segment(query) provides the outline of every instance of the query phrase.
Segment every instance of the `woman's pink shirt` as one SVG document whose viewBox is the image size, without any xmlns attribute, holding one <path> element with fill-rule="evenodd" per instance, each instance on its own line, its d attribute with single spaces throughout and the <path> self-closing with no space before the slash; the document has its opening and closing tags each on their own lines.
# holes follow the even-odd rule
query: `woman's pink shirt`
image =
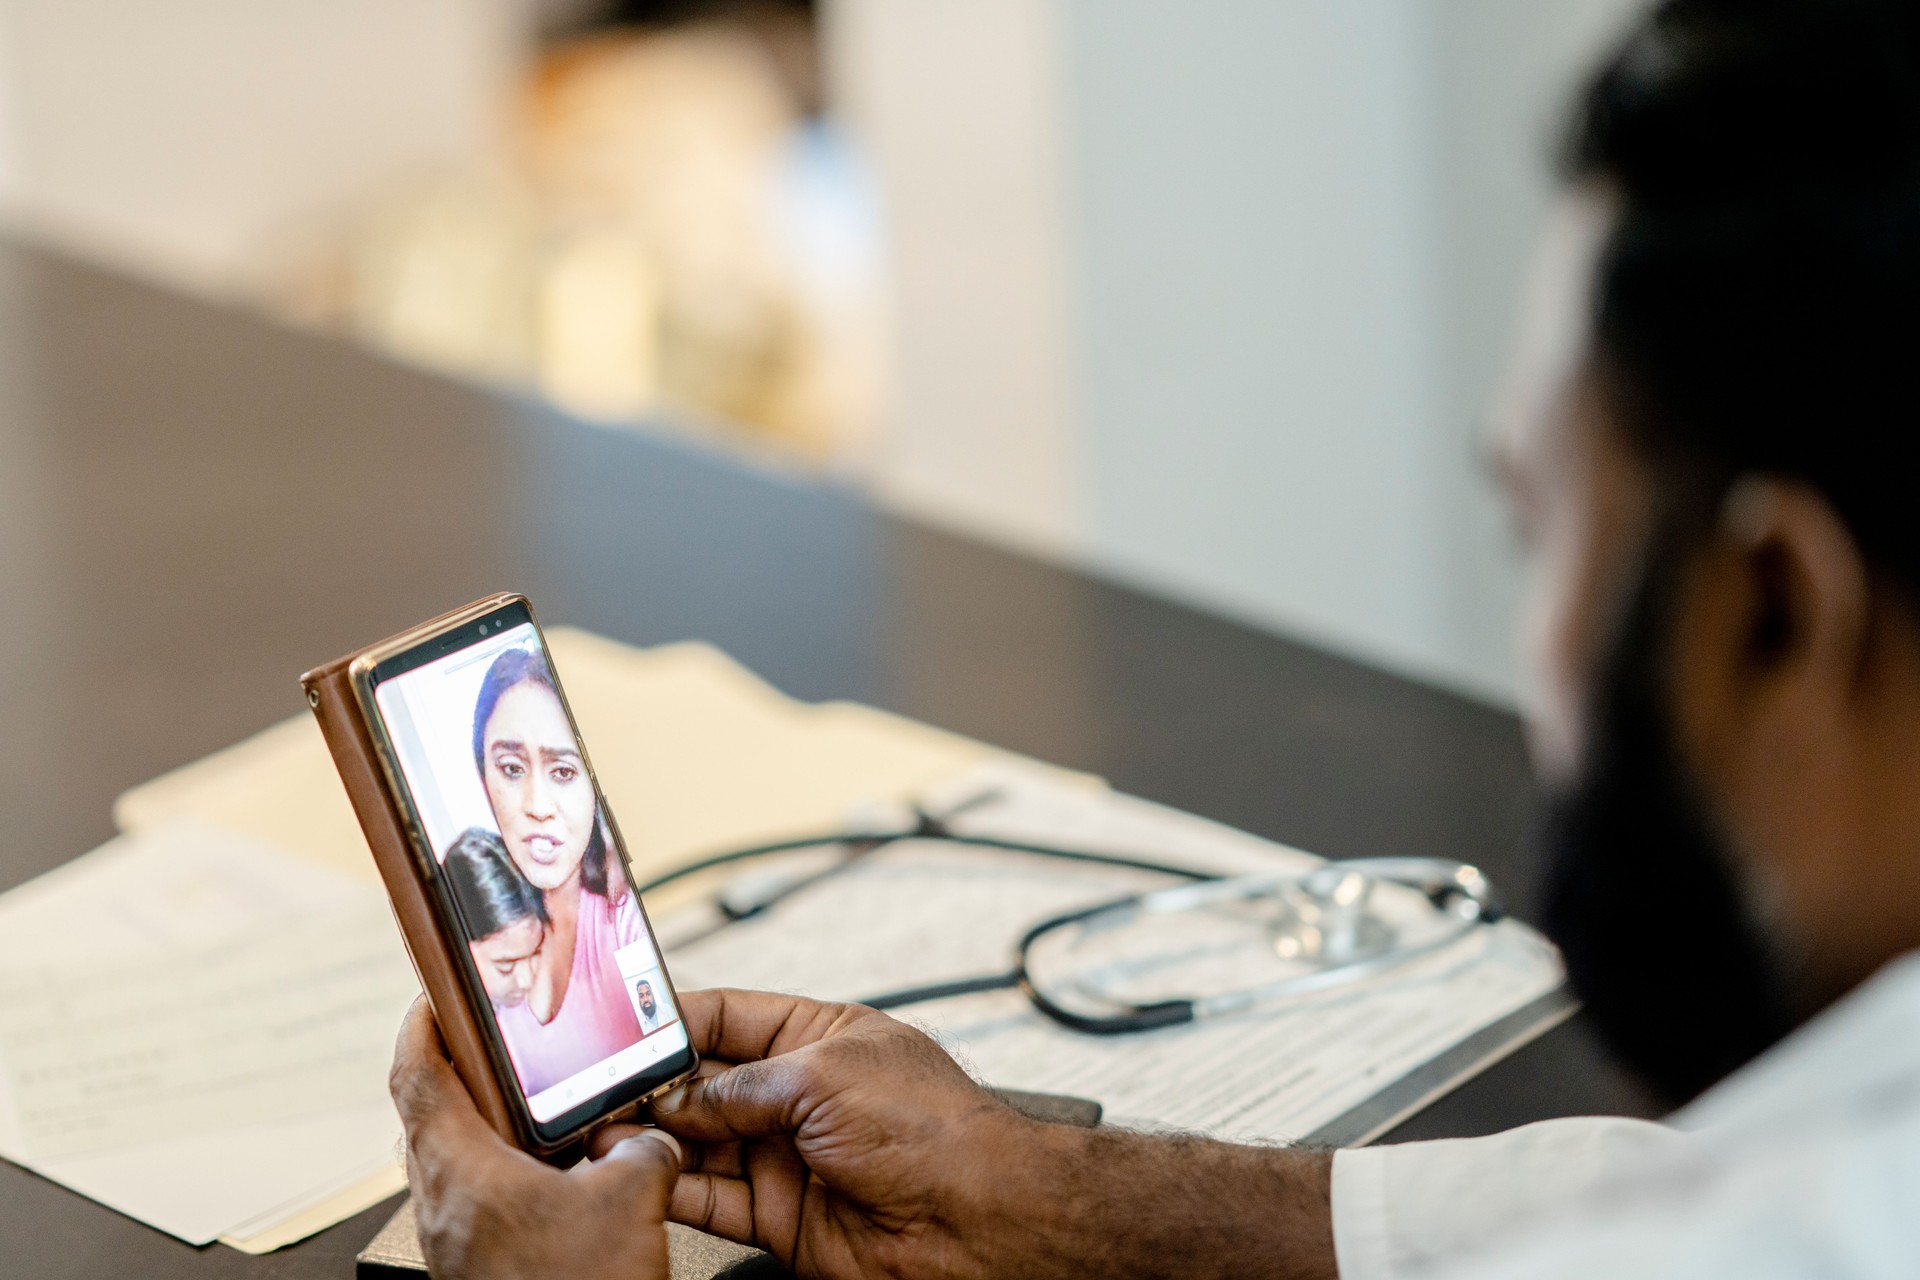
<svg viewBox="0 0 1920 1280">
<path fill-rule="evenodd" d="M 535 1095 L 640 1040 L 642 1033 L 613 953 L 646 937 L 635 895 L 628 891 L 617 908 L 605 897 L 582 888 L 570 981 L 561 1006 L 551 1021 L 542 1025 L 526 1003 L 493 1009 L 525 1094 Z"/>
</svg>

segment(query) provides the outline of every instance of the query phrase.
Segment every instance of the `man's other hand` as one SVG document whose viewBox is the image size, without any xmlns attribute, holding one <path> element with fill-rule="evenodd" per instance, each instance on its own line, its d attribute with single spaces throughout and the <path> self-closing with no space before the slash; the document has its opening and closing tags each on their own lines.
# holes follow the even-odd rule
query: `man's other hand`
<svg viewBox="0 0 1920 1280">
<path fill-rule="evenodd" d="M 673 1219 L 765 1250 L 809 1280 L 850 1280 L 855 1276 L 1032 1277 L 1327 1278 L 1335 1272 L 1329 1200 L 1331 1157 L 1317 1152 L 1048 1124 L 1023 1117 L 977 1084 L 927 1035 L 872 1009 L 728 989 L 684 994 L 685 1024 L 704 1061 L 697 1079 L 654 1104 L 654 1121 L 680 1138 L 688 1155 L 669 1208 Z M 605 1150 L 635 1130 L 619 1128 L 598 1136 L 595 1149 Z"/>
<path fill-rule="evenodd" d="M 968 1077 L 946 1052 L 922 1033 L 872 1009 L 727 989 L 684 994 L 685 1023 L 704 1060 L 698 1079 L 654 1103 L 654 1122 L 683 1140 L 689 1156 L 670 1208 L 674 1220 L 766 1250 L 803 1277 L 846 1277 L 869 1274 L 966 1276 L 996 1273 L 996 1260 L 1024 1256 L 1022 1231 L 1046 1218 L 1018 1189 L 1041 1141 L 1062 1130 L 1021 1117 Z M 633 1131 L 619 1127 L 597 1137 L 594 1150 L 604 1149 Z"/>
<path fill-rule="evenodd" d="M 406 1131 L 408 1173 L 425 1255 L 434 1276 L 454 1280 L 534 1276 L 663 1280 L 668 1274 L 668 1250 L 664 1225 L 681 1158 L 677 1143 L 658 1131 L 624 1127 L 621 1141 L 602 1143 L 597 1160 L 563 1173 L 506 1144 L 481 1117 L 452 1067 L 425 999 L 416 1002 L 401 1029 L 389 1084 Z"/>
</svg>

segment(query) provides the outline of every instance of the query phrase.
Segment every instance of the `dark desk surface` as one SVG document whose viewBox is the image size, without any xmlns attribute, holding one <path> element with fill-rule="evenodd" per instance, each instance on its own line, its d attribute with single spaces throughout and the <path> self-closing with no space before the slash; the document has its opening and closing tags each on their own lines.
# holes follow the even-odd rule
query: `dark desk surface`
<svg viewBox="0 0 1920 1280">
<path fill-rule="evenodd" d="M 0 811 L 0 890 L 25 881 L 110 837 L 109 803 L 121 790 L 302 710 L 295 679 L 304 668 L 451 606 L 507 586 L 529 592 L 549 623 L 572 622 L 641 645 L 698 636 L 715 642 L 796 697 L 861 699 L 1006 747 L 1104 775 L 1121 788 L 1329 855 L 1431 854 L 1480 862 L 1522 903 L 1534 879 L 1519 855 L 1528 792 L 1519 731 L 1512 716 L 1217 618 L 878 513 L 850 492 L 759 469 L 668 438 L 585 427 L 521 399 L 453 384 L 354 349 L 0 242 Z M 283 1253 L 255 1259 L 218 1246 L 197 1251 L 0 1161 L 0 1270 L 10 1277 L 341 1276 L 390 1209 L 377 1208 Z M 1396 1137 L 1465 1135 L 1559 1114 L 1640 1108 L 1576 1019 L 1404 1125 Z"/>
</svg>

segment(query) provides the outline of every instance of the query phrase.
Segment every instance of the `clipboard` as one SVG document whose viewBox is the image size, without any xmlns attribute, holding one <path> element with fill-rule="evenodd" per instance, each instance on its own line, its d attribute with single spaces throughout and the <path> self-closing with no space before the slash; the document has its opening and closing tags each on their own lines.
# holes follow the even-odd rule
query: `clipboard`
<svg viewBox="0 0 1920 1280">
<path fill-rule="evenodd" d="M 895 1010 L 935 1035 L 988 1084 L 1100 1099 L 1115 1122 L 1243 1140 L 1341 1146 L 1365 1143 L 1558 1024 L 1576 1011 L 1556 950 L 1529 926 L 1509 919 L 1474 931 L 1458 943 L 1356 987 L 1229 1017 L 1122 1035 L 1094 1036 L 1068 1030 L 1040 1014 L 1017 989 L 985 990 Z M 703 928 L 694 907 L 658 920 L 677 973 L 685 985 L 759 987 L 853 1002 L 887 991 L 964 982 L 1007 970 L 1011 946 L 1035 921 L 1164 884 L 1164 876 L 908 839 L 848 860 L 831 876 L 809 867 L 770 912 Z M 923 811 L 949 815 L 952 829 L 1051 847 L 1094 850 L 1225 875 L 1308 871 L 1324 860 L 1183 812 L 1108 790 L 1069 786 L 1014 765 L 990 763 L 920 797 Z M 861 830 L 911 827 L 905 812 Z"/>
</svg>

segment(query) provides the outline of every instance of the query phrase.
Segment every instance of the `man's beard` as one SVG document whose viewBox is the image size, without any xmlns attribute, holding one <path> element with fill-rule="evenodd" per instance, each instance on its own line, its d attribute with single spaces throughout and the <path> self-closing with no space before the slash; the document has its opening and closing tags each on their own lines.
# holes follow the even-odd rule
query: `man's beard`
<svg viewBox="0 0 1920 1280">
<path fill-rule="evenodd" d="M 1787 970 L 1744 896 L 1730 850 L 1685 776 L 1669 711 L 1668 683 L 1673 588 L 1680 566 L 1674 538 L 1660 538 L 1595 688 L 1582 767 L 1572 784 L 1548 795 L 1542 830 L 1545 858 L 1543 928 L 1562 950 L 1571 984 L 1603 1039 L 1668 1106 L 1684 1104 L 1779 1041 L 1794 1028 Z"/>
</svg>

